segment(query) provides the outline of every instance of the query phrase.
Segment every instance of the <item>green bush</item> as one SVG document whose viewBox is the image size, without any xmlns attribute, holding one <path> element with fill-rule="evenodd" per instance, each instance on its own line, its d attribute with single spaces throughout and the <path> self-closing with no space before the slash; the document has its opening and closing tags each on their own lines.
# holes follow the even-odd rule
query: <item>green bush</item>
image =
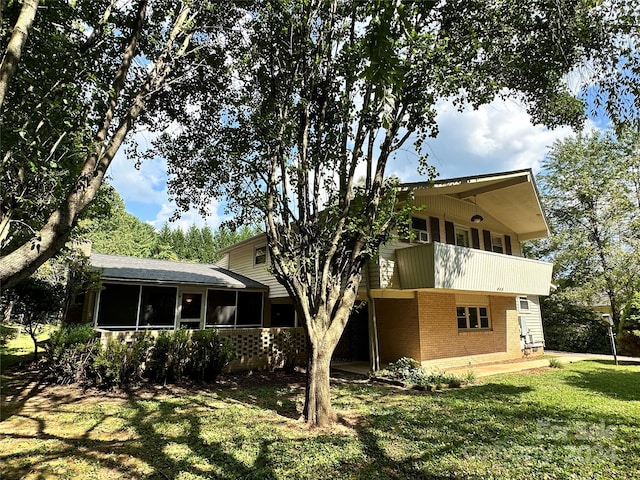
<svg viewBox="0 0 640 480">
<path fill-rule="evenodd" d="M 98 387 L 110 389 L 116 387 L 125 388 L 138 384 L 142 378 L 143 369 L 153 342 L 147 332 L 141 332 L 133 337 L 131 341 L 123 342 L 118 339 L 110 338 L 105 347 L 99 350 L 91 369 L 91 376 Z"/>
<path fill-rule="evenodd" d="M 191 345 L 188 366 L 189 375 L 192 379 L 202 381 L 215 381 L 224 368 L 235 356 L 231 343 L 227 339 L 221 338 L 216 330 L 215 329 L 205 330 L 194 331 L 191 338 Z"/>
<path fill-rule="evenodd" d="M 86 383 L 89 379 L 89 372 L 96 355 L 100 348 L 97 333 L 90 325 L 75 325 L 73 326 L 66 326 L 52 333 L 51 337 L 45 345 L 45 352 L 42 367 L 43 372 L 55 382 L 59 384 Z"/>
<path fill-rule="evenodd" d="M 284 371 L 289 373 L 293 372 L 297 364 L 298 364 L 301 353 L 296 341 L 295 333 L 290 330 L 286 329 L 279 332 L 274 339 L 274 344 L 271 369 L 282 367 Z"/>
<path fill-rule="evenodd" d="M 632 356 L 640 356 L 640 292 L 636 292 L 627 304 L 623 313 L 619 331 L 618 340 L 621 349 L 621 353 Z"/>
<path fill-rule="evenodd" d="M 189 331 L 180 329 L 173 332 L 168 332 L 164 331 L 159 334 L 150 353 L 146 371 L 146 375 L 153 381 L 160 382 L 165 384 L 180 381 L 186 373 L 189 361 L 190 347 L 190 342 Z"/>
<path fill-rule="evenodd" d="M 14 339 L 17 335 L 17 330 L 15 327 L 11 327 L 0 323 L 0 348 L 4 348 L 10 340 Z"/>
<path fill-rule="evenodd" d="M 438 390 L 444 386 L 452 388 L 457 388 L 463 385 L 471 383 L 475 380 L 475 375 L 471 372 L 467 372 L 463 377 L 452 373 L 436 371 L 437 372 L 427 372 L 417 360 L 408 357 L 404 357 L 395 362 L 389 364 L 388 368 L 380 371 L 376 376 L 382 377 L 401 382 L 408 385 L 424 387 L 429 386 L 435 386 Z"/>
<path fill-rule="evenodd" d="M 574 304 L 560 293 L 552 293 L 549 297 L 541 298 L 542 319 L 547 349 L 574 352 L 599 353 L 610 354 L 611 349 L 608 337 L 607 325 L 601 320 L 601 316 L 591 309 Z"/>
<path fill-rule="evenodd" d="M 419 384 L 421 379 L 425 376 L 425 372 L 420 363 L 415 359 L 407 357 L 403 357 L 395 362 L 389 364 L 388 368 L 380 373 L 394 380 L 412 384 Z"/>
</svg>

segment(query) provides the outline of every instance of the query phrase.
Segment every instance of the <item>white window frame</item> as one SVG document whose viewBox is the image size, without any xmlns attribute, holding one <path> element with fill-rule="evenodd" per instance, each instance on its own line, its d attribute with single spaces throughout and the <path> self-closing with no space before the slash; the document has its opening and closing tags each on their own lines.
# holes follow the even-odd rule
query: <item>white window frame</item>
<svg viewBox="0 0 640 480">
<path fill-rule="evenodd" d="M 266 243 L 265 245 L 260 245 L 255 247 L 253 253 L 254 267 L 267 264 L 268 252 L 268 251 Z M 261 254 L 260 257 L 258 255 L 258 251 L 260 250 L 264 250 L 264 255 Z M 265 258 L 263 259 L 265 260 L 258 262 L 258 258 Z"/>
<path fill-rule="evenodd" d="M 237 321 L 238 311 L 238 298 L 239 290 L 234 290 L 235 296 L 234 324 L 228 325 L 207 324 L 207 314 L 206 310 L 208 306 L 210 292 L 220 290 L 225 291 L 225 289 L 215 288 L 207 288 L 206 297 L 204 304 L 204 310 L 202 313 L 204 320 L 203 319 L 205 329 L 218 328 L 230 329 L 245 328 L 263 328 L 264 322 L 265 292 L 260 290 L 243 290 L 243 292 L 250 293 L 260 293 L 261 295 L 260 322 L 255 324 L 238 325 Z"/>
<path fill-rule="evenodd" d="M 504 254 L 506 250 L 505 251 L 505 246 L 504 235 L 491 232 L 491 251 L 495 253 L 499 253 Z M 501 251 L 497 252 L 494 248 L 494 239 L 496 239 L 500 241 L 500 245 Z"/>
<path fill-rule="evenodd" d="M 518 296 L 517 298 L 516 296 L 517 311 L 520 312 L 529 312 L 531 308 L 530 303 L 530 302 L 527 296 Z M 525 303 L 526 301 L 526 306 L 524 309 L 522 306 L 524 301 Z"/>
<path fill-rule="evenodd" d="M 468 248 L 471 247 L 471 232 L 470 228 L 465 226 L 459 225 L 455 224 L 457 225 L 454 225 L 454 244 L 457 246 L 464 247 Z M 466 236 L 467 244 L 465 245 L 458 245 L 457 241 L 458 231 L 465 232 Z"/>
<path fill-rule="evenodd" d="M 114 281 L 103 281 L 103 285 L 118 285 L 133 286 L 138 288 L 138 296 L 136 312 L 136 318 L 135 325 L 98 325 L 100 310 L 100 306 L 102 294 L 102 290 L 98 290 L 96 297 L 92 324 L 94 328 L 98 328 L 106 330 L 140 331 L 141 330 L 168 330 L 176 328 L 175 317 L 173 325 L 140 325 L 140 318 L 142 298 L 142 288 L 146 286 L 156 286 L 141 283 Z M 176 288 L 176 309 L 179 309 L 179 296 L 178 287 L 173 285 L 161 285 L 170 288 Z"/>
<path fill-rule="evenodd" d="M 456 324 L 459 332 L 490 331 L 492 330 L 491 312 L 488 305 L 456 305 Z M 478 321 L 478 327 L 471 328 L 470 324 L 471 315 L 469 313 L 471 309 L 475 309 Z M 464 309 L 464 315 L 466 322 L 466 327 L 462 328 L 459 326 L 458 321 L 461 317 L 458 313 L 458 309 Z M 487 321 L 487 327 L 481 327 L 481 318 L 486 317 Z M 486 309 L 486 316 L 482 316 L 481 315 L 481 309 Z"/>
</svg>

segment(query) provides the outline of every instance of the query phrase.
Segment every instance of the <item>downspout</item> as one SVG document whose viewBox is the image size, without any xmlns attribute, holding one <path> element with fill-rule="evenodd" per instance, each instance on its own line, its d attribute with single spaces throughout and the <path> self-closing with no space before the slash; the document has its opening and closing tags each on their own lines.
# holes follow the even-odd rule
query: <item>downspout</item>
<svg viewBox="0 0 640 480">
<path fill-rule="evenodd" d="M 379 350 L 376 313 L 375 308 L 375 302 L 372 296 L 370 285 L 370 260 L 367 260 L 365 271 L 365 275 L 366 291 L 368 303 L 368 319 L 370 366 L 372 372 L 377 372 L 380 368 Z"/>
</svg>

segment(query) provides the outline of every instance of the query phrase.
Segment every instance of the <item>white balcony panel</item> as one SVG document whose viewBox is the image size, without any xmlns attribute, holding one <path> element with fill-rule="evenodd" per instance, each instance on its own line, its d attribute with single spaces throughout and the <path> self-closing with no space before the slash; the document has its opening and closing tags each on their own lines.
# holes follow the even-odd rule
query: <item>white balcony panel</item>
<svg viewBox="0 0 640 480">
<path fill-rule="evenodd" d="M 424 288 L 436 288 L 457 290 L 534 295 L 548 295 L 550 286 L 553 265 L 549 263 L 435 242 L 403 249 L 396 249 L 397 266 L 401 288 L 405 289 Z"/>
</svg>

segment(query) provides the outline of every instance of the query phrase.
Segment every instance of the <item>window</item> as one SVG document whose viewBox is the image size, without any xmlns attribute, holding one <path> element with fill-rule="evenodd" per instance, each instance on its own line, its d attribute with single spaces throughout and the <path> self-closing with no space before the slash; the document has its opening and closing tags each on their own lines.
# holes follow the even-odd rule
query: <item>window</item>
<svg viewBox="0 0 640 480">
<path fill-rule="evenodd" d="M 176 289 L 173 287 L 147 286 L 143 286 L 141 294 L 141 304 L 139 322 L 139 326 L 143 326 L 147 327 L 156 326 L 172 327 L 175 321 L 176 301 Z"/>
<path fill-rule="evenodd" d="M 97 327 L 116 328 L 124 328 L 135 329 L 137 326 L 138 305 L 140 293 L 140 285 L 129 285 L 104 283 L 100 295 L 99 307 L 97 321 Z"/>
<path fill-rule="evenodd" d="M 518 311 L 528 311 L 530 307 L 529 306 L 529 302 L 528 297 L 524 296 L 521 296 L 517 298 Z"/>
<path fill-rule="evenodd" d="M 260 247 L 255 247 L 254 263 L 256 265 L 266 264 L 267 254 L 267 248 L 266 246 L 262 246 Z"/>
<path fill-rule="evenodd" d="M 206 316 L 206 326 L 226 326 L 231 327 L 262 326 L 263 292 L 251 292 L 227 290 L 208 290 Z"/>
<path fill-rule="evenodd" d="M 295 327 L 295 320 L 296 316 L 294 304 L 271 304 L 271 327 Z"/>
<path fill-rule="evenodd" d="M 456 313 L 458 329 L 465 330 L 490 329 L 490 324 L 488 307 L 482 306 L 458 306 L 456 309 Z"/>
<path fill-rule="evenodd" d="M 470 236 L 469 234 L 469 230 L 463 227 L 455 226 L 455 245 L 459 246 L 468 247 L 471 245 L 469 240 Z"/>
<path fill-rule="evenodd" d="M 207 302 L 206 321 L 207 326 L 233 326 L 235 323 L 236 301 L 236 291 L 216 290 L 208 290 Z"/>
<path fill-rule="evenodd" d="M 492 234 L 491 235 L 491 251 L 495 252 L 496 253 L 504 253 L 504 239 L 502 235 Z"/>
<path fill-rule="evenodd" d="M 263 308 L 262 301 L 262 292 L 243 292 L 237 292 L 237 312 L 236 325 L 249 326 L 249 325 L 258 326 L 262 325 L 262 312 Z"/>
<path fill-rule="evenodd" d="M 429 243 L 429 235 L 427 227 L 427 220 L 422 218 L 416 217 L 411 217 L 411 235 L 408 237 L 399 239 L 402 241 L 408 243 L 416 242 L 417 243 Z"/>
<path fill-rule="evenodd" d="M 183 293 L 181 302 L 180 325 L 181 328 L 196 329 L 200 328 L 200 322 L 202 306 L 202 293 Z"/>
<path fill-rule="evenodd" d="M 147 286 L 104 283 L 101 291 L 96 326 L 105 328 L 118 329 L 130 329 L 137 330 L 141 328 L 160 327 L 168 328 L 174 326 L 176 305 L 176 287 Z"/>
<path fill-rule="evenodd" d="M 422 218 L 412 217 L 412 231 L 414 235 L 414 241 L 421 243 L 425 243 L 429 242 L 429 235 L 427 229 L 427 220 Z"/>
</svg>

